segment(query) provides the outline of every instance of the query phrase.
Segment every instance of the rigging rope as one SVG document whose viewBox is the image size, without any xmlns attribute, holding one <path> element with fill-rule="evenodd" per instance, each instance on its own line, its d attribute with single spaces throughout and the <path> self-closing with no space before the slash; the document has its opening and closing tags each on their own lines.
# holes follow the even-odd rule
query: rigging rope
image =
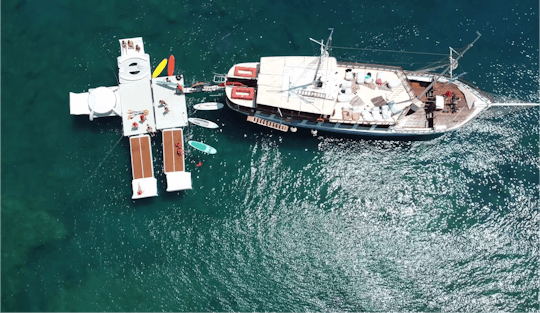
<svg viewBox="0 0 540 313">
<path fill-rule="evenodd" d="M 98 165 L 94 170 L 92 174 L 83 182 L 83 186 L 81 188 L 72 199 L 68 204 L 67 207 L 71 207 L 71 206 L 75 200 L 77 200 L 78 197 L 81 192 L 87 185 L 90 179 L 93 178 L 101 166 L 121 140 L 122 140 L 123 136 L 124 135 L 121 135 L 117 142 L 114 145 L 108 152 Z"/>
<path fill-rule="evenodd" d="M 436 55 L 446 56 L 447 54 L 434 53 L 422 52 L 411 52 L 407 51 L 389 50 L 376 49 L 364 48 L 344 47 L 339 47 L 333 46 L 330 48 L 335 49 L 340 49 L 359 50 L 373 51 L 380 52 L 391 52 L 404 53 L 417 54 Z"/>
</svg>

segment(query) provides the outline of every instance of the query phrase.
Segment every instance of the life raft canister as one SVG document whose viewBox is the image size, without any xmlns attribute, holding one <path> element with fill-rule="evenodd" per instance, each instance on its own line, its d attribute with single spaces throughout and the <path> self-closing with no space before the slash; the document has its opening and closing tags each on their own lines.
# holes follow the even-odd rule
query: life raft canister
<svg viewBox="0 0 540 313">
<path fill-rule="evenodd" d="M 251 78 L 255 78 L 257 74 L 257 69 L 255 68 L 243 67 L 237 66 L 235 67 L 234 76 L 247 77 Z"/>
<path fill-rule="evenodd" d="M 232 90 L 231 98 L 233 99 L 248 100 L 253 100 L 255 92 L 254 88 L 242 87 L 233 87 Z"/>
</svg>

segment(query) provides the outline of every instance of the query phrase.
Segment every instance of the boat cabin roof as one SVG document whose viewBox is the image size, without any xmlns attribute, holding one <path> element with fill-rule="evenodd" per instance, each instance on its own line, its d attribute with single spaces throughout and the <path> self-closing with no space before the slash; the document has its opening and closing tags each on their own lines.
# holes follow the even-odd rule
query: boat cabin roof
<svg viewBox="0 0 540 313">
<path fill-rule="evenodd" d="M 353 105 L 359 103 L 372 107 L 378 105 L 371 100 L 381 98 L 386 101 L 403 102 L 411 99 L 414 95 L 398 85 L 409 85 L 401 68 L 374 67 L 362 64 L 354 64 L 338 63 L 334 57 L 323 57 L 320 63 L 321 57 L 263 57 L 260 63 L 260 72 L 258 76 L 258 83 L 257 104 L 265 105 L 290 110 L 325 115 L 333 115 L 334 111 L 339 103 L 349 103 Z M 376 85 L 379 79 L 380 85 Z"/>
</svg>

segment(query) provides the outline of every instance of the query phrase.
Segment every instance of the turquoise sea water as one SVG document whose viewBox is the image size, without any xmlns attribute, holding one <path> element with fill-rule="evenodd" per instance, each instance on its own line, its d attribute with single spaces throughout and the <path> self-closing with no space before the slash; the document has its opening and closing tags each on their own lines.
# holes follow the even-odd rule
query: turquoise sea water
<svg viewBox="0 0 540 313">
<path fill-rule="evenodd" d="M 160 197 L 131 201 L 131 175 L 128 139 L 122 137 L 119 119 L 94 119 L 69 116 L 69 91 L 82 92 L 91 87 L 116 85 L 116 58 L 119 54 L 118 38 L 142 36 L 154 67 L 172 53 L 176 58 L 177 70 L 185 75 L 188 83 L 212 78 L 214 72 L 225 73 L 234 63 L 256 61 L 263 55 L 317 55 L 318 49 L 307 38 L 326 39 L 328 27 L 335 27 L 334 46 L 448 53 L 448 46 L 461 49 L 481 32 L 483 36 L 460 62 L 460 71 L 469 72 L 464 78 L 496 96 L 531 102 L 539 102 L 539 1 L 493 1 L 484 3 L 467 1 L 349 1 L 157 1 L 2 1 L 1 144 L 1 237 L 2 311 L 17 311 L 529 311 L 539 310 L 538 252 L 539 208 L 539 108 L 519 110 L 493 109 L 460 130 L 426 142 L 389 142 L 337 137 L 329 134 L 283 133 L 246 123 L 244 118 L 227 109 L 192 115 L 218 122 L 220 131 L 186 127 L 186 140 L 201 140 L 215 147 L 219 153 L 211 157 L 190 150 L 186 168 L 192 172 L 194 190 L 167 194 L 159 138 L 153 141 L 154 164 Z M 387 63 L 415 70 L 440 57 L 334 49 L 333 55 L 343 60 Z M 215 99 L 209 95 L 190 96 L 188 105 Z"/>
</svg>

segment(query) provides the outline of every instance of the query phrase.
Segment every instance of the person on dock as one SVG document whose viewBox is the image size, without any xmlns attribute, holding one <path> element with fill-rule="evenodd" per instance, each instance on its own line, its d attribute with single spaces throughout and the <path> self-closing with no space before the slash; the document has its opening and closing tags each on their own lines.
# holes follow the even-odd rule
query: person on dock
<svg viewBox="0 0 540 313">
<path fill-rule="evenodd" d="M 143 191 L 140 185 L 141 184 L 138 184 L 138 188 L 137 195 L 139 195 L 139 196 L 143 194 L 144 190 Z"/>
<path fill-rule="evenodd" d="M 152 127 L 149 125 L 147 125 L 147 131 L 151 137 L 154 137 L 155 136 L 155 132 L 154 132 Z"/>
<path fill-rule="evenodd" d="M 165 106 L 164 108 L 165 114 L 168 114 L 170 111 L 168 107 L 169 106 Z"/>
</svg>

